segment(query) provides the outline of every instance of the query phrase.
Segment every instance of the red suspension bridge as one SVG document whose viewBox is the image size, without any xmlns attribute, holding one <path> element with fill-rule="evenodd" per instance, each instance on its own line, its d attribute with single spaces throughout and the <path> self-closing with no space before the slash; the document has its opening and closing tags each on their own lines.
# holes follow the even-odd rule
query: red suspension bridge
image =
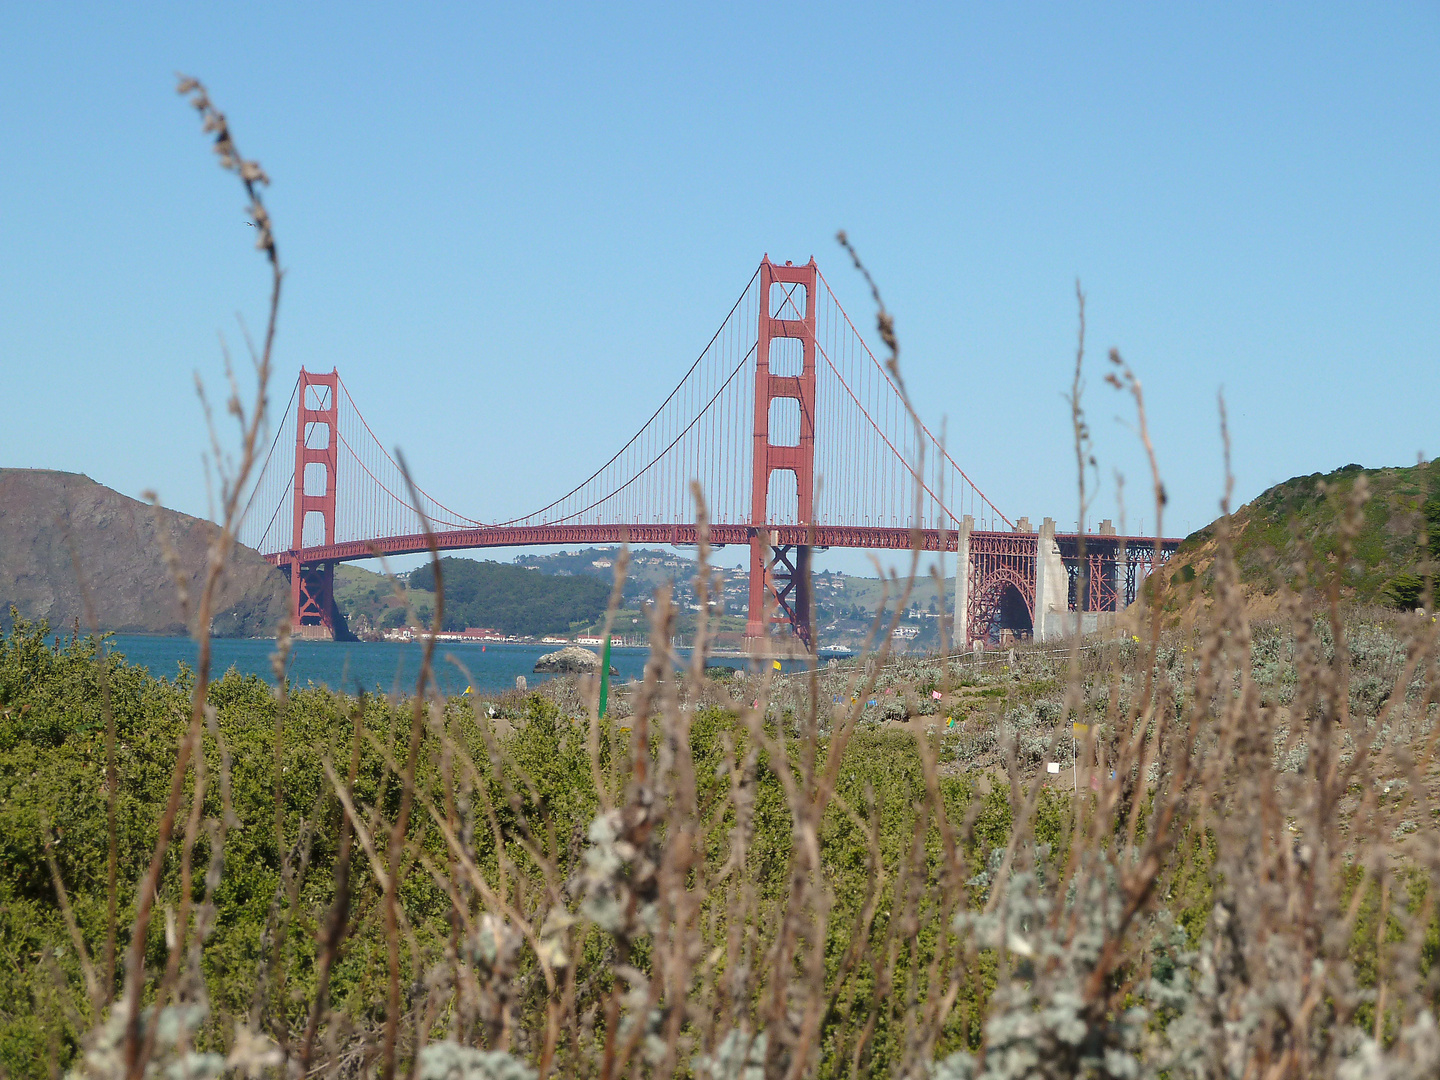
<svg viewBox="0 0 1440 1080">
<path fill-rule="evenodd" d="M 1116 610 L 1134 600 L 1140 582 L 1179 542 L 1117 535 L 1106 526 L 1095 535 L 1057 534 L 1048 518 L 1038 531 L 1005 516 L 977 486 L 925 424 L 911 414 L 887 370 L 870 351 L 816 266 L 763 260 L 723 322 L 672 392 L 615 455 L 560 497 L 526 516 L 490 522 L 458 513 L 412 484 L 366 422 L 337 372 L 301 372 L 250 498 L 240 538 L 285 571 L 291 583 L 291 621 L 301 634 L 331 636 L 344 628 L 332 594 L 338 562 L 428 551 L 427 522 L 436 546 L 445 550 L 533 545 L 696 544 L 699 539 L 691 484 L 698 481 L 707 502 L 710 544 L 748 546 L 750 554 L 747 638 L 791 632 L 813 647 L 813 625 L 806 582 L 816 548 L 922 549 L 957 553 L 955 636 L 961 642 L 983 641 L 1005 629 L 1051 637 L 1087 613 Z"/>
</svg>

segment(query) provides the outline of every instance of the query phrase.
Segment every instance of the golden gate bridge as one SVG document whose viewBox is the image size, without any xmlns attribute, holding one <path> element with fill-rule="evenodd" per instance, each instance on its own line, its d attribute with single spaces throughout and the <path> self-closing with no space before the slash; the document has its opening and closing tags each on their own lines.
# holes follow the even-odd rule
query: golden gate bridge
<svg viewBox="0 0 1440 1080">
<path fill-rule="evenodd" d="M 334 601 L 334 568 L 339 562 L 430 551 L 431 541 L 441 550 L 538 545 L 697 544 L 692 482 L 699 482 L 707 502 L 710 544 L 747 546 L 750 552 L 747 639 L 793 634 L 813 649 L 814 631 L 806 583 L 814 550 L 838 548 L 945 551 L 956 553 L 955 640 L 968 644 L 985 641 L 1004 629 L 1050 638 L 1089 614 L 1115 610 L 1133 601 L 1144 577 L 1176 548 L 1178 540 L 1116 535 L 1106 522 L 1096 534 L 1058 533 L 1048 518 L 1038 530 L 1002 514 L 922 421 L 912 416 L 889 373 L 867 346 L 816 265 L 775 264 L 765 256 L 713 337 L 641 428 L 603 464 L 561 496 L 525 516 L 496 521 L 465 516 L 411 483 L 365 420 L 338 373 L 301 370 L 249 499 L 240 538 L 288 574 L 292 625 L 301 636 L 332 636 L 344 625 Z"/>
</svg>

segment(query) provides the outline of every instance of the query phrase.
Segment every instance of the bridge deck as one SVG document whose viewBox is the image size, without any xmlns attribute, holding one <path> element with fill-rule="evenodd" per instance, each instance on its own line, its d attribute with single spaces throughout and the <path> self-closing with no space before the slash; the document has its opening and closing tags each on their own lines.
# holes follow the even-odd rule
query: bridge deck
<svg viewBox="0 0 1440 1080">
<path fill-rule="evenodd" d="M 437 550 L 477 549 L 486 547 L 643 545 L 695 546 L 699 540 L 696 525 L 629 524 L 603 525 L 502 526 L 435 532 L 434 539 Z M 844 548 L 910 550 L 915 542 L 911 529 L 896 527 L 810 526 L 782 525 L 765 527 L 776 546 L 810 545 L 819 548 Z M 348 561 L 427 552 L 431 545 L 423 533 L 365 541 L 355 541 L 266 554 L 266 559 L 274 565 L 288 564 L 297 558 L 303 564 Z M 712 546 L 748 545 L 759 530 L 751 525 L 711 524 L 708 537 Z M 1157 542 L 1153 537 L 1085 534 L 1086 547 L 1096 554 L 1110 548 L 1152 546 Z M 922 551 L 957 551 L 958 533 L 927 529 L 919 531 Z M 971 532 L 972 538 L 995 537 L 1036 540 L 1038 533 L 976 531 Z M 1176 538 L 1162 538 L 1159 542 L 1163 551 L 1173 551 L 1180 541 Z M 1056 533 L 1056 541 L 1077 543 L 1081 534 Z"/>
</svg>

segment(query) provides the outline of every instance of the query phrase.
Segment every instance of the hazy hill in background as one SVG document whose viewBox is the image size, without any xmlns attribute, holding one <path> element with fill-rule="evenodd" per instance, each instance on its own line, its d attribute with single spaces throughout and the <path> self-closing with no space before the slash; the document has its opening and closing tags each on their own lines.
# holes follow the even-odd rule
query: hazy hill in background
<svg viewBox="0 0 1440 1080">
<path fill-rule="evenodd" d="M 613 580 L 619 548 L 590 548 L 517 556 L 510 565 L 453 557 L 444 559 L 447 629 L 481 626 L 520 635 L 599 633 Z M 408 624 L 429 625 L 434 607 L 433 577 L 426 568 L 393 580 L 351 564 L 337 567 L 336 599 L 352 630 L 361 634 Z M 690 641 L 696 629 L 700 604 L 695 589 L 696 561 L 686 553 L 641 548 L 632 551 L 615 628 L 623 635 L 645 637 L 649 624 L 644 610 L 660 587 L 668 585 L 678 610 L 674 630 L 678 641 Z M 823 571 L 812 580 L 820 642 L 859 645 L 870 632 L 880 606 L 893 613 L 904 584 Z M 737 646 L 743 639 L 748 598 L 748 573 L 733 551 L 719 551 L 711 567 L 719 589 L 710 593 L 711 601 L 723 599 L 723 612 L 709 620 L 707 633 L 720 646 Z M 945 579 L 943 601 L 932 578 L 922 571 L 905 603 L 918 634 L 913 643 L 916 648 L 939 647 L 938 612 L 954 610 L 954 578 Z M 561 598 L 579 599 L 570 607 L 558 602 Z"/>
<path fill-rule="evenodd" d="M 144 633 L 186 633 L 175 583 L 162 557 L 162 537 L 172 546 L 190 577 L 190 596 L 198 597 L 209 543 L 217 528 L 213 523 L 162 508 L 158 511 L 79 474 L 33 469 L 0 469 L 0 625 L 9 626 L 12 604 L 25 619 L 47 620 L 54 631 L 69 630 L 77 619 L 86 630 L 85 593 L 89 596 L 100 629 Z M 284 576 L 253 550 L 236 545 L 211 628 L 216 636 L 270 636 L 287 609 L 288 589 Z"/>
<path fill-rule="evenodd" d="M 675 589 L 678 602 L 693 601 L 693 581 L 697 565 L 694 559 L 686 555 L 644 548 L 632 551 L 625 589 L 625 601 L 635 603 L 651 598 L 656 587 L 669 582 Z M 875 613 L 883 602 L 888 609 L 894 609 L 904 585 L 880 579 L 825 571 L 815 573 L 818 605 Z M 619 548 L 589 548 L 546 555 L 522 555 L 515 559 L 516 564 L 530 567 L 544 574 L 599 576 L 608 583 L 613 581 L 613 567 Z M 737 557 L 733 550 L 721 550 L 712 556 L 712 572 L 719 574 L 729 601 L 743 601 L 747 581 L 748 548 Z M 928 570 L 935 556 L 924 556 L 907 603 L 927 612 L 938 599 L 935 583 Z M 954 581 L 953 574 L 944 583 L 946 602 L 953 607 Z M 954 557 L 947 559 L 953 573 Z"/>
</svg>

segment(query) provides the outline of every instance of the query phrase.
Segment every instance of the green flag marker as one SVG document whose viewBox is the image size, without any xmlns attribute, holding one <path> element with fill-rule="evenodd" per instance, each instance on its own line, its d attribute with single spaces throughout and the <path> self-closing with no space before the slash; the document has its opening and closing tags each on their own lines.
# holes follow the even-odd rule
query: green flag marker
<svg viewBox="0 0 1440 1080">
<path fill-rule="evenodd" d="M 611 648 L 611 637 L 607 634 L 603 648 L 601 660 L 601 677 L 597 715 L 602 718 L 606 712 L 608 697 Z"/>
</svg>

